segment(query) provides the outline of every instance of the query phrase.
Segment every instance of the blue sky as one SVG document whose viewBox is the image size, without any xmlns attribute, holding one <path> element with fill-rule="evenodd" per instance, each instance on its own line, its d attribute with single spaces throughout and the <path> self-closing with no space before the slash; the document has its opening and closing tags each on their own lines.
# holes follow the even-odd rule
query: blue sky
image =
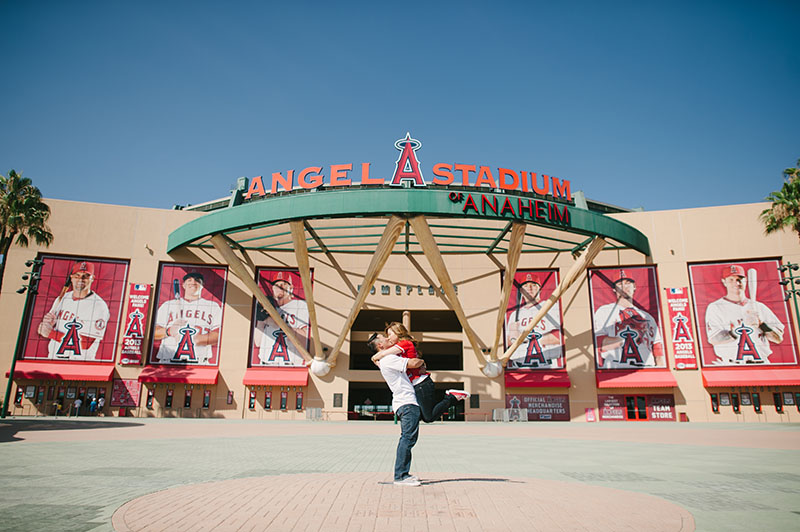
<svg viewBox="0 0 800 532">
<path fill-rule="evenodd" d="M 756 202 L 782 185 L 781 170 L 800 159 L 800 44 L 797 33 L 800 3 L 788 1 L 540 2 L 427 2 L 69 1 L 0 0 L 0 66 L 0 172 L 16 169 L 34 180 L 46 197 L 104 203 L 169 208 L 174 204 L 193 204 L 227 195 L 236 178 L 330 164 L 372 162 L 374 175 L 390 176 L 398 154 L 393 143 L 408 131 L 424 144 L 418 155 L 427 179 L 435 162 L 474 164 L 534 171 L 571 180 L 572 188 L 600 201 L 651 210 Z"/>
</svg>

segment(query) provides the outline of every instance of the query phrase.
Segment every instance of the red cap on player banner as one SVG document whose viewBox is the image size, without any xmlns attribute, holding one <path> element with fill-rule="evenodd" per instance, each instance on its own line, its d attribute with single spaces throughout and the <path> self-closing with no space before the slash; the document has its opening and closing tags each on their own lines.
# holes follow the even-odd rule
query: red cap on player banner
<svg viewBox="0 0 800 532">
<path fill-rule="evenodd" d="M 723 279 L 727 277 L 732 276 L 746 277 L 745 271 L 743 267 L 739 265 L 727 265 L 723 267 L 721 274 L 721 278 Z"/>
<path fill-rule="evenodd" d="M 284 272 L 278 271 L 273 280 L 273 284 L 279 281 L 283 281 L 288 283 L 289 285 L 293 286 L 292 275 L 288 272 Z"/>
<path fill-rule="evenodd" d="M 533 283 L 539 285 L 541 288 L 542 284 L 542 283 L 540 279 L 537 275 L 529 273 L 527 273 L 524 280 L 519 284 L 522 285 L 529 283 Z"/>
<path fill-rule="evenodd" d="M 614 284 L 615 284 L 624 280 L 630 281 L 635 283 L 635 280 L 627 274 L 625 270 L 620 269 L 618 273 L 618 277 L 614 280 Z"/>
<path fill-rule="evenodd" d="M 72 268 L 71 273 L 72 274 L 85 272 L 93 276 L 95 272 L 94 265 L 91 263 L 83 261 L 79 261 L 74 264 Z"/>
</svg>

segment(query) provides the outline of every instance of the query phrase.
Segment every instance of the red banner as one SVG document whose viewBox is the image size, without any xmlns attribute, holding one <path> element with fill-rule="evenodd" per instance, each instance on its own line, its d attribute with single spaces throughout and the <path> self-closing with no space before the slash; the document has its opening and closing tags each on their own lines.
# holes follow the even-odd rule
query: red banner
<svg viewBox="0 0 800 532">
<path fill-rule="evenodd" d="M 674 355 L 674 367 L 679 370 L 692 369 L 697 369 L 696 346 L 694 332 L 689 304 L 688 291 L 687 287 L 666 289 L 668 307 L 669 311 L 669 322 L 671 329 L 671 339 Z"/>
<path fill-rule="evenodd" d="M 135 407 L 139 405 L 140 391 L 140 385 L 138 379 L 114 379 L 111 397 L 111 406 L 130 407 Z"/>
<path fill-rule="evenodd" d="M 142 360 L 145 326 L 147 322 L 151 289 L 151 285 L 130 283 L 127 307 L 125 318 L 125 327 L 122 339 L 122 348 L 120 354 L 120 365 L 140 365 Z"/>
</svg>

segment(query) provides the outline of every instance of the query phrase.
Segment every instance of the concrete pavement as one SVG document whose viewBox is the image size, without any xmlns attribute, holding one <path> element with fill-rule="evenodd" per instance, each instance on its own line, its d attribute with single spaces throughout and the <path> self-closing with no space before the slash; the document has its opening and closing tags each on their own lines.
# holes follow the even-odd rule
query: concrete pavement
<svg viewBox="0 0 800 532">
<path fill-rule="evenodd" d="M 426 481 L 421 488 L 399 488 L 389 484 L 399 427 L 389 422 L 267 422 L 224 420 L 106 418 L 53 419 L 16 418 L 0 424 L 0 530 L 74 530 L 98 532 L 115 530 L 238 530 L 643 530 L 641 519 L 649 520 L 648 530 L 743 531 L 800 529 L 800 426 L 780 424 L 618 423 L 440 423 L 423 426 L 411 469 Z"/>
</svg>

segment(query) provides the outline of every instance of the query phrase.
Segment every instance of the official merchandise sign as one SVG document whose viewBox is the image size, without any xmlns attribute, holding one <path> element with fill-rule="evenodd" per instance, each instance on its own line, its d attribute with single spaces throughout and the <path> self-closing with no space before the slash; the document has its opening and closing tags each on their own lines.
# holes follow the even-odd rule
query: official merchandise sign
<svg viewBox="0 0 800 532">
<path fill-rule="evenodd" d="M 506 394 L 506 408 L 519 409 L 527 409 L 528 415 L 528 421 L 570 421 L 569 396 L 565 395 L 514 394 Z"/>
<path fill-rule="evenodd" d="M 300 341 L 307 351 L 310 345 L 309 311 L 300 275 L 298 269 L 258 269 L 257 278 L 259 286 L 270 302 L 275 310 Z M 251 367 L 262 366 L 305 366 L 305 360 L 288 338 L 286 334 L 257 302 L 254 309 L 252 342 L 250 361 Z"/>
<path fill-rule="evenodd" d="M 559 282 L 557 270 L 518 270 L 515 274 L 504 323 L 505 349 L 509 347 L 529 324 L 552 294 Z M 565 368 L 561 307 L 559 300 L 511 355 L 507 364 L 507 369 L 553 370 Z"/>
<path fill-rule="evenodd" d="M 138 380 L 134 379 L 113 379 L 111 398 L 111 406 L 124 407 L 135 407 L 139 405 L 140 393 L 140 384 Z"/>
<path fill-rule="evenodd" d="M 68 257 L 43 254 L 38 291 L 34 297 L 32 310 L 28 319 L 22 358 L 28 360 L 50 360 L 70 362 L 113 362 L 128 267 L 128 261 L 100 259 L 89 257 Z"/>
<path fill-rule="evenodd" d="M 142 284 L 130 283 L 127 307 L 125 315 L 126 322 L 122 338 L 122 346 L 120 354 L 120 365 L 141 365 L 143 354 L 143 345 L 145 330 L 145 324 L 147 323 L 151 290 L 151 284 Z"/>
<path fill-rule="evenodd" d="M 695 346 L 694 328 L 693 328 L 687 287 L 666 289 L 669 323 L 674 356 L 674 367 L 679 370 L 697 369 L 697 360 Z"/>
<path fill-rule="evenodd" d="M 663 342 L 655 267 L 649 266 L 593 269 L 589 271 L 589 281 L 596 363 L 597 369 L 621 369 L 666 368 L 666 358 Z"/>
<path fill-rule="evenodd" d="M 157 287 L 157 310 L 155 315 L 149 359 L 150 364 L 159 364 L 183 366 L 217 366 L 219 362 L 219 344 L 225 298 L 227 271 L 224 267 L 184 264 L 162 264 Z"/>
<path fill-rule="evenodd" d="M 773 365 L 796 365 L 798 361 L 796 345 L 782 286 L 778 284 L 780 280 L 777 260 L 724 262 L 690 265 L 689 270 L 695 314 L 700 337 L 701 362 L 704 367 L 726 366 L 731 367 L 755 367 Z"/>
</svg>

